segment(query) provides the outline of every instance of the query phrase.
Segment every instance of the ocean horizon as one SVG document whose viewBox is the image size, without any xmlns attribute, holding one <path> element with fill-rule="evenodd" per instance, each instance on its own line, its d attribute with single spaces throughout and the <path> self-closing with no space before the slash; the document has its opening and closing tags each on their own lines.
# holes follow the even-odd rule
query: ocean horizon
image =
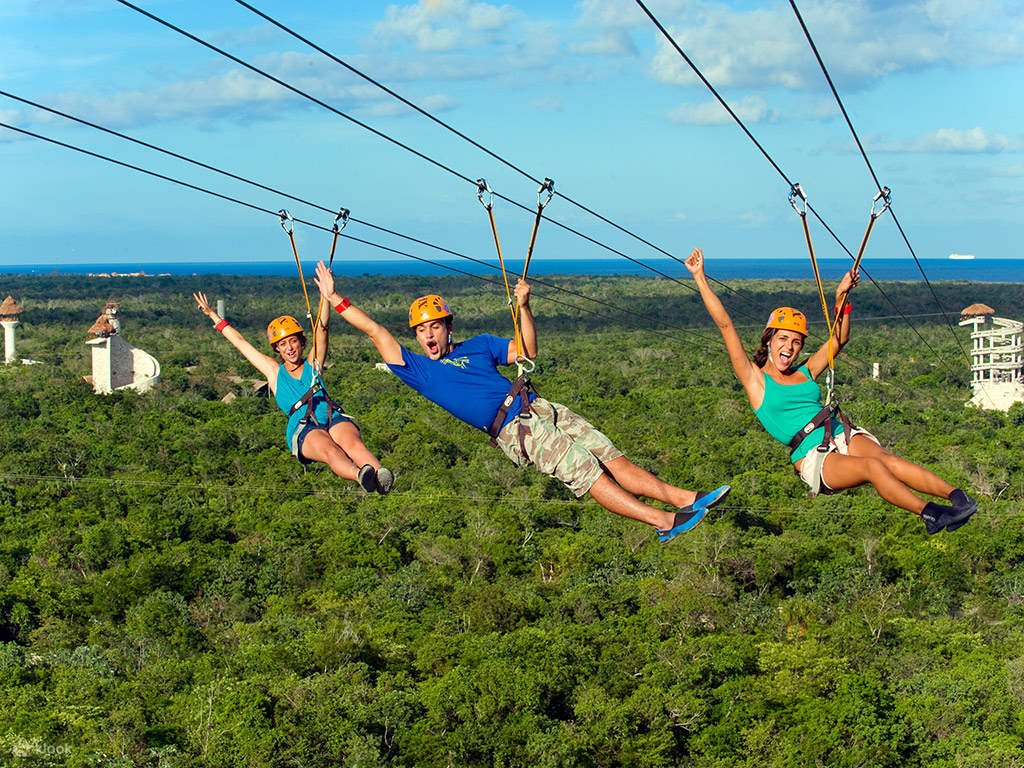
<svg viewBox="0 0 1024 768">
<path fill-rule="evenodd" d="M 287 276 L 296 274 L 294 261 L 239 262 L 235 261 L 161 262 L 125 262 L 65 264 L 53 263 L 0 265 L 0 274 L 50 274 L 112 276 L 140 275 L 153 276 L 224 275 Z M 862 270 L 876 280 L 914 281 L 922 279 L 921 268 L 929 281 L 1024 282 L 1024 259 L 954 259 L 942 258 L 920 259 L 921 269 L 912 259 L 902 258 L 864 259 Z M 643 259 L 641 265 L 622 259 L 533 259 L 529 274 L 540 275 L 667 275 L 677 279 L 691 277 L 681 261 L 663 257 Z M 417 275 L 432 276 L 470 273 L 474 275 L 494 274 L 499 270 L 496 261 L 489 267 L 463 260 L 424 262 L 407 259 L 355 260 L 336 259 L 333 265 L 335 273 L 346 275 Z M 710 276 L 721 279 L 813 278 L 809 259 L 775 259 L 719 258 L 707 264 Z M 823 279 L 838 280 L 851 264 L 850 259 L 818 259 Z M 509 260 L 505 264 L 511 272 L 522 272 L 523 261 Z M 312 275 L 315 262 L 302 265 L 307 276 Z"/>
</svg>

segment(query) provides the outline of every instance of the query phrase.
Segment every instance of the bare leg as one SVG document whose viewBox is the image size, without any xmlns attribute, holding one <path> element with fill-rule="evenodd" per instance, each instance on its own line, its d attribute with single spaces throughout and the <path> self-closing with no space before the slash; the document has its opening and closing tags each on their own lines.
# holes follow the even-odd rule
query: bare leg
<svg viewBox="0 0 1024 768">
<path fill-rule="evenodd" d="M 884 462 L 892 474 L 896 476 L 901 482 L 917 491 L 947 500 L 955 488 L 930 471 L 918 465 L 894 455 L 863 435 L 856 435 L 851 439 L 850 449 L 851 455 L 876 457 Z"/>
<path fill-rule="evenodd" d="M 822 478 L 829 487 L 839 490 L 856 487 L 865 483 L 871 483 L 882 498 L 894 505 L 920 515 L 925 506 L 925 502 L 913 494 L 909 488 L 890 470 L 885 461 L 877 457 L 844 455 L 834 452 L 826 456 L 822 468 Z"/>
<path fill-rule="evenodd" d="M 381 466 L 380 462 L 361 440 L 358 428 L 352 422 L 338 422 L 329 431 L 330 436 L 333 440 L 358 468 L 368 464 L 376 469 Z"/>
<path fill-rule="evenodd" d="M 616 483 L 629 493 L 659 500 L 677 507 L 683 507 L 692 503 L 696 498 L 696 492 L 673 486 L 661 480 L 651 473 L 636 465 L 623 455 L 602 465 L 603 469 L 613 477 Z"/>
<path fill-rule="evenodd" d="M 305 458 L 327 464 L 333 473 L 340 477 L 351 480 L 357 480 L 359 468 L 325 430 L 313 430 L 304 439 L 301 447 L 302 453 Z"/>
<path fill-rule="evenodd" d="M 668 529 L 674 524 L 675 513 L 660 510 L 643 503 L 616 483 L 608 473 L 602 473 L 589 490 L 590 494 L 601 506 L 614 513 L 633 519 L 647 523 L 659 529 Z"/>
</svg>

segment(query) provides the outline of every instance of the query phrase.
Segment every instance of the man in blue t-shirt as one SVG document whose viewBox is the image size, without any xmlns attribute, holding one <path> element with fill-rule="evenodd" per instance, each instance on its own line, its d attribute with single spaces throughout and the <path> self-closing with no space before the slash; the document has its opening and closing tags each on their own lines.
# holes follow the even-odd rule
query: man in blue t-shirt
<svg viewBox="0 0 1024 768">
<path fill-rule="evenodd" d="M 399 344 L 386 329 L 334 290 L 334 281 L 327 267 L 320 261 L 315 280 L 325 298 L 346 320 L 369 337 L 387 365 L 403 382 L 462 421 L 492 435 L 497 446 L 518 466 L 533 464 L 540 472 L 558 478 L 578 497 L 588 493 L 609 511 L 654 525 L 660 540 L 666 541 L 693 528 L 705 516 L 707 509 L 723 500 L 730 489 L 727 484 L 705 494 L 672 486 L 628 460 L 605 435 L 565 406 L 548 401 L 524 389 L 512 396 L 513 384 L 498 371 L 498 366 L 510 365 L 523 357 L 533 359 L 539 350 L 530 303 L 530 285 L 519 279 L 514 292 L 520 319 L 521 339 L 504 339 L 484 333 L 456 343 L 452 340 L 453 314 L 442 297 L 432 294 L 416 299 L 410 308 L 409 323 L 423 354 L 412 353 Z M 637 494 L 673 505 L 678 511 L 668 512 L 638 501 Z M 507 400 L 508 407 L 503 416 L 498 414 Z"/>
</svg>

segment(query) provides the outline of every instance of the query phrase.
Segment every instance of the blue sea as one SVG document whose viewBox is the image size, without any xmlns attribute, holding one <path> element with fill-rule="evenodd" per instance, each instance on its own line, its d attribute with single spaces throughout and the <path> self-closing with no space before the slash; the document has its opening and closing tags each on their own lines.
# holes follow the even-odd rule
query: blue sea
<svg viewBox="0 0 1024 768">
<path fill-rule="evenodd" d="M 240 262 L 212 262 L 194 262 L 42 264 L 0 265 L 0 274 L 122 274 L 143 272 L 147 275 L 195 275 L 211 274 L 285 276 L 295 275 L 296 266 L 292 261 Z M 533 259 L 529 273 L 536 275 L 574 274 L 579 275 L 656 275 L 656 271 L 677 278 L 690 278 L 681 262 L 666 258 L 642 259 L 645 267 L 622 259 Z M 931 281 L 1024 282 L 1024 259 L 987 259 L 955 260 L 943 259 L 920 259 L 925 276 Z M 405 259 L 362 261 L 336 259 L 333 266 L 335 273 L 349 275 L 433 275 L 468 273 L 479 275 L 494 274 L 487 267 L 463 260 L 440 261 L 429 263 Z M 763 278 L 813 278 L 808 259 L 725 259 L 709 264 L 709 275 L 718 279 Z M 898 281 L 922 280 L 921 270 L 911 258 L 877 258 L 864 261 L 864 270 L 875 280 Z M 820 259 L 819 264 L 824 279 L 837 280 L 852 264 L 849 259 Z M 521 271 L 523 263 L 510 260 L 505 263 L 512 272 Z M 313 265 L 307 265 L 305 272 L 312 274 Z"/>
</svg>

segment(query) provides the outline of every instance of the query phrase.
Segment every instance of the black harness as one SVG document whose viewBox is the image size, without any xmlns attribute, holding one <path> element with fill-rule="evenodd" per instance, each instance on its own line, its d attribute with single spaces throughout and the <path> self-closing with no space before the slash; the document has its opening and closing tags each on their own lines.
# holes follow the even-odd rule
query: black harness
<svg viewBox="0 0 1024 768">
<path fill-rule="evenodd" d="M 289 417 L 302 408 L 306 407 L 306 412 L 300 419 L 300 425 L 304 425 L 310 422 L 318 426 L 329 426 L 335 413 L 344 415 L 342 409 L 330 398 L 325 385 L 319 373 L 314 376 L 312 385 L 302 397 L 292 405 L 288 413 Z M 325 425 L 320 424 L 316 417 L 315 412 L 314 400 L 319 394 L 328 407 L 327 421 Z"/>
<path fill-rule="evenodd" d="M 798 448 L 805 438 L 815 430 L 824 425 L 825 430 L 821 444 L 815 449 L 824 453 L 828 452 L 833 441 L 832 418 L 837 417 L 842 424 L 848 438 L 852 435 L 852 431 L 856 428 L 834 401 L 826 405 L 803 427 L 799 430 L 789 442 L 791 454 Z"/>
<path fill-rule="evenodd" d="M 536 392 L 528 375 L 522 374 L 513 383 L 497 412 L 488 432 L 491 446 L 497 446 L 497 437 L 503 425 L 506 415 L 517 398 L 521 399 L 522 407 L 517 424 L 519 441 L 524 460 L 528 459 L 525 443 L 525 439 L 530 433 L 530 428 L 527 420 L 532 417 L 528 392 Z"/>
</svg>

